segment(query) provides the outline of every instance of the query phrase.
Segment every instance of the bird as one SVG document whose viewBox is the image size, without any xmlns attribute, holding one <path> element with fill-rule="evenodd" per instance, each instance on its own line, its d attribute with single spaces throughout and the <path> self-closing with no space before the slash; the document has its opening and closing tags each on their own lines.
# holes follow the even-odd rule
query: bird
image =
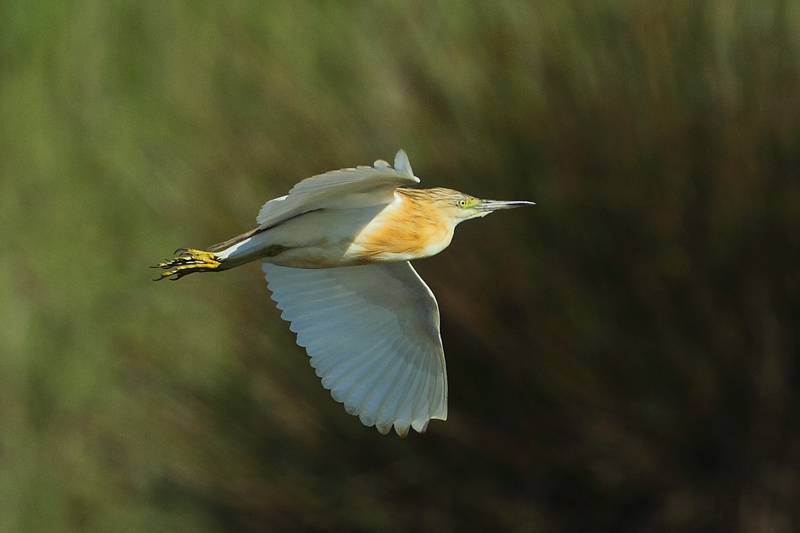
<svg viewBox="0 0 800 533">
<path fill-rule="evenodd" d="M 224 271 L 259 259 L 272 296 L 300 346 L 304 347 L 324 387 L 367 427 L 375 426 L 384 436 L 393 428 L 401 438 L 411 429 L 424 434 L 430 419 L 447 420 L 448 384 L 436 297 L 408 261 L 436 255 L 450 244 L 456 225 L 466 220 L 483 217 L 494 211 L 536 204 L 532 202 L 484 200 L 449 188 L 413 188 L 421 180 L 415 176 L 405 150 L 399 150 L 392 165 L 380 159 L 370 166 L 341 169 L 310 177 L 296 184 L 287 195 L 267 201 L 259 211 L 256 228 L 205 250 L 178 248 L 172 258 L 152 267 L 164 269 L 156 280 L 177 279 L 192 273 Z"/>
</svg>

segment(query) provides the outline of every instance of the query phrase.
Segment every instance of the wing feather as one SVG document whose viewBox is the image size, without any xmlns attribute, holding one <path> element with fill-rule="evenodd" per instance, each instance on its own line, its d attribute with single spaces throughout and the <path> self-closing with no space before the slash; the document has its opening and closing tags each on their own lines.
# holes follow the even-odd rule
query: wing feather
<svg viewBox="0 0 800 533">
<path fill-rule="evenodd" d="M 383 388 L 380 381 L 376 380 L 371 380 L 361 396 L 361 400 L 359 405 L 359 409 L 363 423 L 368 426 L 374 425 L 380 405 L 382 400 L 389 397 L 401 378 L 402 372 L 408 365 L 408 359 L 405 353 L 401 352 L 389 357 L 383 357 L 385 364 L 381 365 L 381 372 L 383 373 L 385 381 L 390 384 L 388 390 Z"/>
<path fill-rule="evenodd" d="M 409 393 L 410 389 L 409 385 L 418 373 L 415 370 L 415 366 L 409 358 L 405 358 L 402 365 L 398 369 L 393 379 L 393 383 L 390 390 L 384 395 L 374 394 L 369 399 L 369 403 L 363 408 L 367 411 L 375 413 L 375 423 L 380 422 L 381 426 L 391 426 L 393 422 L 392 418 L 396 418 L 400 427 L 408 427 L 408 423 L 404 421 L 404 413 L 410 410 L 410 402 L 401 408 L 392 408 L 399 405 L 401 399 Z"/>
<path fill-rule="evenodd" d="M 335 400 L 342 402 L 349 413 L 357 415 L 366 426 L 375 425 L 382 434 L 393 428 L 403 437 L 411 427 L 422 432 L 430 419 L 446 419 L 447 383 L 445 362 L 439 331 L 438 305 L 432 293 L 407 261 L 330 269 L 295 269 L 264 263 L 263 268 L 267 281 L 284 319 L 291 323 L 290 329 L 297 334 L 297 343 L 307 349 L 312 365 Z"/>
<path fill-rule="evenodd" d="M 431 361 L 427 360 L 423 362 L 423 367 L 416 370 L 404 384 L 403 390 L 398 392 L 404 396 L 416 398 L 416 402 L 408 402 L 403 408 L 393 415 L 399 421 L 394 423 L 396 428 L 398 424 L 408 432 L 409 426 L 413 424 L 414 414 L 418 412 L 420 404 L 424 404 L 425 400 L 421 396 L 424 392 L 426 388 L 425 384 L 430 381 Z M 391 410 L 392 400 L 390 397 L 379 414 L 379 419 L 382 425 L 391 427 L 391 423 L 388 421 L 392 415 Z M 423 426 L 415 429 L 420 432 L 424 432 L 426 428 Z M 443 409 L 443 415 L 446 419 L 446 409 Z"/>
<path fill-rule="evenodd" d="M 390 203 L 394 197 L 394 190 L 398 187 L 419 184 L 419 178 L 415 177 L 404 151 L 400 150 L 396 156 L 394 169 L 382 161 L 376 161 L 376 166 L 371 167 L 365 166 L 332 171 L 305 179 L 294 186 L 286 196 L 271 200 L 263 205 L 257 217 L 259 229 L 265 229 L 300 214 L 320 209 L 328 209 L 364 207 Z"/>
</svg>

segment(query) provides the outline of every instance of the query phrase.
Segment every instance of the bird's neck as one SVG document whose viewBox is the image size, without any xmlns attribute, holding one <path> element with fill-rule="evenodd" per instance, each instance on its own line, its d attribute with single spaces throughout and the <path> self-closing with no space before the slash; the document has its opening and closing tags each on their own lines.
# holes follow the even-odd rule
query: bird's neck
<svg viewBox="0 0 800 533">
<path fill-rule="evenodd" d="M 350 250 L 372 261 L 392 261 L 417 259 L 434 255 L 448 246 L 453 235 L 454 225 L 450 219 L 439 214 L 426 196 L 424 190 L 397 188 L 395 201 L 380 213 L 365 229 L 356 240 Z"/>
</svg>

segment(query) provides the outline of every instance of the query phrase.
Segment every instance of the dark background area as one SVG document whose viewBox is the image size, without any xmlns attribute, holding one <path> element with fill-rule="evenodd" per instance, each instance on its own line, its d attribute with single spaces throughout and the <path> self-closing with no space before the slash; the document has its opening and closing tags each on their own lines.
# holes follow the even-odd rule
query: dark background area
<svg viewBox="0 0 800 533">
<path fill-rule="evenodd" d="M 0 531 L 545 531 L 797 531 L 800 487 L 800 277 L 800 4 L 786 1 L 412 2 L 353 3 L 189 2 L 54 2 L 0 3 Z M 404 147 L 423 186 L 447 186 L 484 198 L 534 200 L 537 207 L 506 212 L 460 226 L 450 249 L 415 265 L 439 299 L 450 386 L 450 417 L 405 440 L 364 427 L 325 392 L 273 303 L 258 265 L 156 285 L 148 268 L 179 246 L 204 247 L 252 228 L 260 205 L 312 174 L 389 158 Z"/>
</svg>

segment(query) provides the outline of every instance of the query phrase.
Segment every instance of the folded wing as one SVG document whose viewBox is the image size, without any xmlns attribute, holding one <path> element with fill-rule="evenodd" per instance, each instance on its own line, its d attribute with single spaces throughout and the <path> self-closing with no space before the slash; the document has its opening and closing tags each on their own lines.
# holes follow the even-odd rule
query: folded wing
<svg viewBox="0 0 800 533">
<path fill-rule="evenodd" d="M 385 435 L 393 426 L 399 435 L 405 436 L 410 426 L 420 433 L 425 430 L 430 419 L 447 419 L 447 382 L 444 356 L 439 330 L 438 306 L 432 293 L 408 262 L 399 262 L 330 269 L 294 269 L 264 263 L 262 268 L 283 318 L 291 323 L 290 329 L 297 334 L 297 343 L 306 348 L 316 372 L 335 400 L 342 402 L 349 413 L 357 415 L 366 426 L 374 425 Z"/>
</svg>

